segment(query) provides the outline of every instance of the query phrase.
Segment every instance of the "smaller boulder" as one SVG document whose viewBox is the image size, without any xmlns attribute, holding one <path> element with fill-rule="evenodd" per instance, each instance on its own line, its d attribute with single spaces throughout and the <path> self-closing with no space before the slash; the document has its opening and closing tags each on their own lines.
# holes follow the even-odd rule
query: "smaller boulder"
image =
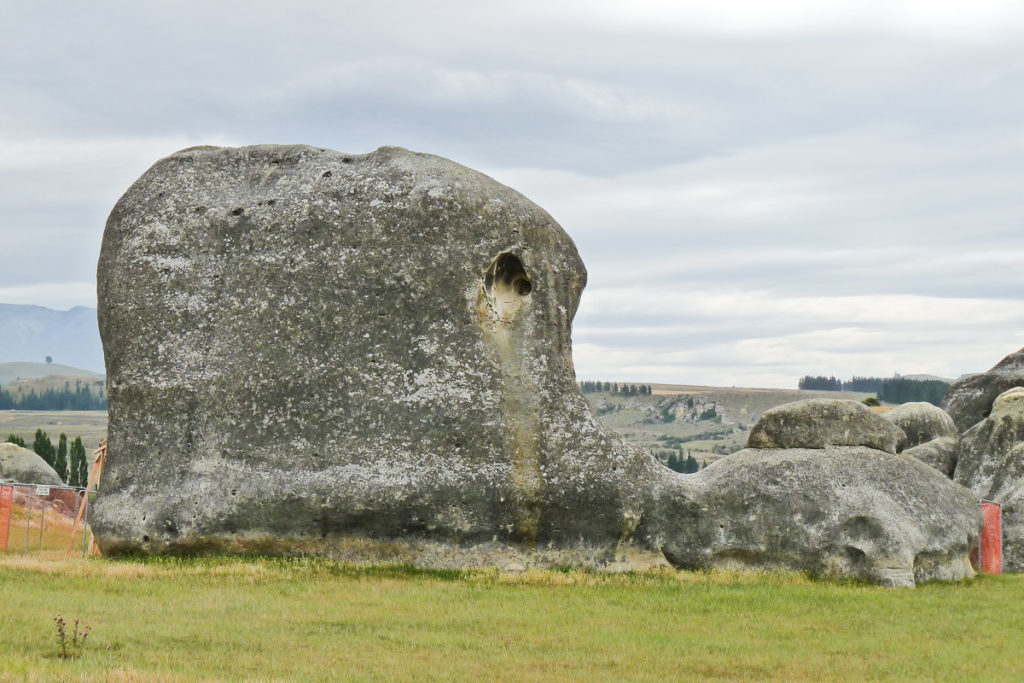
<svg viewBox="0 0 1024 683">
<path fill-rule="evenodd" d="M 987 417 L 996 397 L 1014 387 L 1024 387 L 1024 347 L 1016 352 L 1007 356 L 987 372 L 960 378 L 953 383 L 948 390 L 941 407 L 951 416 L 959 431 L 964 432 Z"/>
<path fill-rule="evenodd" d="M 940 437 L 916 446 L 904 449 L 902 454 L 912 457 L 936 469 L 948 477 L 952 478 L 958 458 L 960 443 L 959 435 L 955 437 Z"/>
<path fill-rule="evenodd" d="M 831 446 L 823 449 L 745 449 L 719 460 L 697 474 L 700 496 L 688 494 L 682 489 L 694 480 L 684 477 L 667 485 L 664 504 L 655 508 L 647 524 L 665 530 L 662 544 L 664 555 L 675 566 L 692 569 L 726 568 L 795 569 L 831 576 L 860 578 L 891 586 L 914 586 L 916 582 L 936 579 L 957 580 L 974 575 L 967 557 L 981 527 L 980 510 L 972 493 L 915 459 L 867 448 Z"/>
<path fill-rule="evenodd" d="M 15 443 L 0 443 L 0 481 L 58 486 L 63 484 L 56 471 L 50 466 L 34 451 L 21 447 Z"/>
<path fill-rule="evenodd" d="M 956 465 L 960 442 L 959 433 L 951 417 L 940 408 L 925 402 L 914 402 L 899 405 L 881 416 L 902 430 L 907 435 L 903 453 L 919 460 L 938 470 L 947 476 L 952 477 Z"/>
<path fill-rule="evenodd" d="M 765 412 L 753 428 L 748 438 L 747 448 L 800 448 L 821 449 L 830 446 L 862 446 L 895 454 L 906 438 L 900 429 L 859 402 L 839 399 L 806 399 L 782 405 Z"/>
</svg>

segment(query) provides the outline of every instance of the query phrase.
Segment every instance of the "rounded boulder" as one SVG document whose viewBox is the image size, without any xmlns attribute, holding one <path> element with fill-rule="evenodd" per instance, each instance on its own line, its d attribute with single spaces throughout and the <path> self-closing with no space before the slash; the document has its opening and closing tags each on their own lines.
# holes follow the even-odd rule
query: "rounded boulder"
<svg viewBox="0 0 1024 683">
<path fill-rule="evenodd" d="M 766 411 L 752 429 L 747 442 L 747 448 L 805 448 L 818 449 L 830 446 L 862 446 L 895 454 L 906 437 L 900 429 L 859 402 L 849 400 L 816 398 L 792 402 Z"/>
</svg>

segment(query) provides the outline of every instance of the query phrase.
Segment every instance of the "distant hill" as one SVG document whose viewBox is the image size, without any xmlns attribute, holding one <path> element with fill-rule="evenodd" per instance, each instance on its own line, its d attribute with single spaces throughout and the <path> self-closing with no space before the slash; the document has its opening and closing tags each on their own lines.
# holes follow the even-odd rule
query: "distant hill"
<svg viewBox="0 0 1024 683">
<path fill-rule="evenodd" d="M 45 372 L 34 374 L 14 374 L 23 378 L 55 374 L 81 376 L 105 371 L 95 308 L 75 307 L 67 311 L 60 311 L 39 306 L 0 304 L 0 363 L 20 363 L 48 368 Z M 44 363 L 46 356 L 52 357 L 54 363 L 48 366 Z M 0 383 L 6 383 L 13 380 L 0 375 Z"/>
<path fill-rule="evenodd" d="M 9 385 L 16 382 L 22 382 L 30 385 L 34 388 L 38 385 L 41 389 L 62 387 L 65 380 L 69 380 L 73 382 L 75 378 L 103 378 L 102 374 L 88 370 L 55 363 L 9 362 L 0 364 L 0 385 Z M 52 381 L 42 382 L 27 382 L 27 380 L 39 380 L 43 378 L 50 378 L 55 375 Z"/>
</svg>

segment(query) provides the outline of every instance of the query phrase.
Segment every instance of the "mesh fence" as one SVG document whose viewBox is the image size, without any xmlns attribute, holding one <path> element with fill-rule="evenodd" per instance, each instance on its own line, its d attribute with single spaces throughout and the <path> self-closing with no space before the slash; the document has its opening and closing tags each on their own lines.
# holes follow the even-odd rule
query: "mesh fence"
<svg viewBox="0 0 1024 683">
<path fill-rule="evenodd" d="M 88 504 L 82 509 L 85 492 L 84 488 L 60 486 L 44 486 L 22 483 L 0 483 L 0 553 L 25 553 L 42 550 L 70 550 L 82 554 L 87 551 L 91 539 L 88 527 Z M 81 508 L 82 517 L 75 523 Z"/>
</svg>

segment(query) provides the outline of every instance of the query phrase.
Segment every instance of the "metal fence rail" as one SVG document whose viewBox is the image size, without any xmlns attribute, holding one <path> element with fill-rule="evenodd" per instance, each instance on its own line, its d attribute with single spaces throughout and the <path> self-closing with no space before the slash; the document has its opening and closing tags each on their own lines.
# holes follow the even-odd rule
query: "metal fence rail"
<svg viewBox="0 0 1024 683">
<path fill-rule="evenodd" d="M 84 487 L 59 486 L 18 483 L 0 482 L 0 553 L 22 552 L 27 555 L 30 550 L 66 550 L 73 547 L 81 547 L 83 556 L 87 554 L 91 533 L 88 522 L 89 506 Z M 84 513 L 81 525 L 75 526 L 76 516 L 84 501 Z"/>
</svg>

